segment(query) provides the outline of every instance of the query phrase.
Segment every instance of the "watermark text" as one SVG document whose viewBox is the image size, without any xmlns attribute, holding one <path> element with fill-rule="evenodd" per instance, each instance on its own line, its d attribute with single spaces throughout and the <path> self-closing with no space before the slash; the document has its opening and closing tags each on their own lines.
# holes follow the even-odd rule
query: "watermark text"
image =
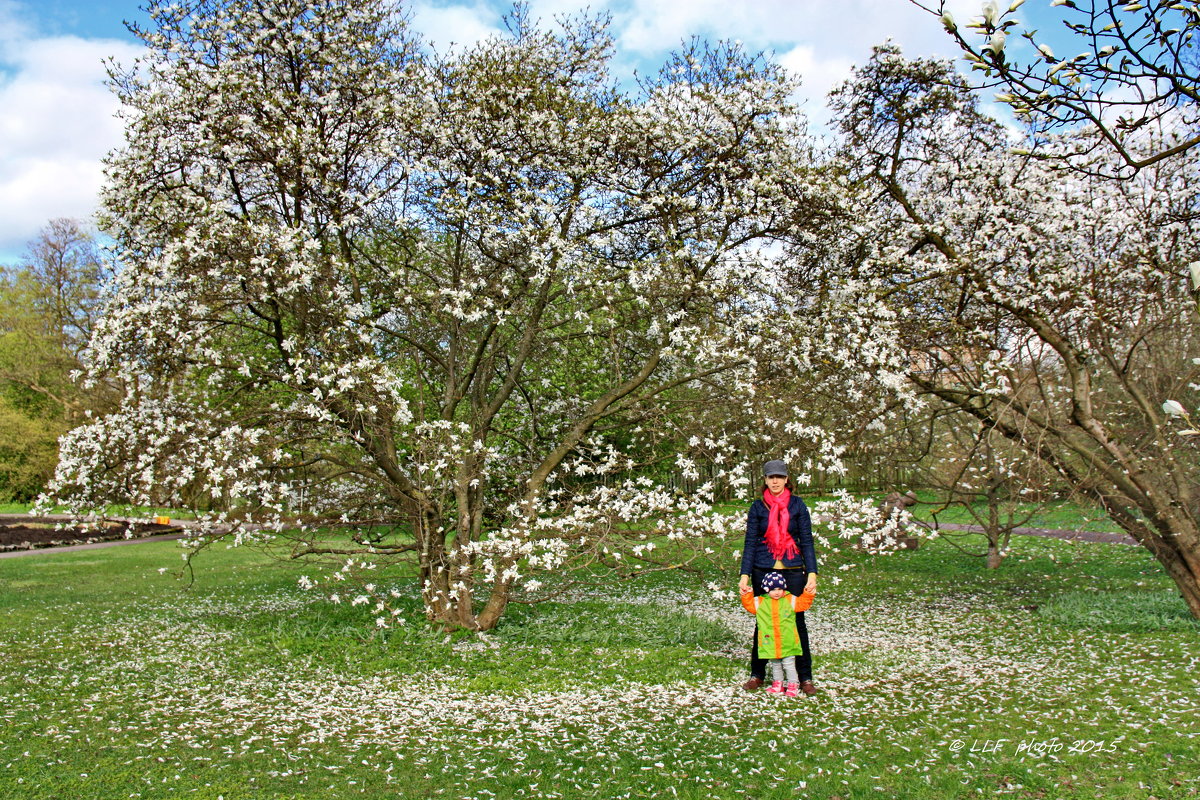
<svg viewBox="0 0 1200 800">
<path fill-rule="evenodd" d="M 1105 754 L 1117 752 L 1118 747 L 1115 742 L 1103 740 L 1075 739 L 1064 739 L 1057 736 L 1045 739 L 1010 739 L 1006 738 L 965 740 L 956 739 L 949 742 L 948 748 L 951 752 L 978 755 L 1008 755 L 1042 757 L 1053 755 Z"/>
</svg>

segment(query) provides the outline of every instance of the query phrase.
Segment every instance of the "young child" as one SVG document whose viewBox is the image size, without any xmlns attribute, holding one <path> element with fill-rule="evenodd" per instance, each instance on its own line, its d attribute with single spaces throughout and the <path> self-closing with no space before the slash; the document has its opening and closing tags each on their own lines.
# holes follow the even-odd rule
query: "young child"
<svg viewBox="0 0 1200 800">
<path fill-rule="evenodd" d="M 762 588 L 768 593 L 764 596 L 754 596 L 750 588 L 746 587 L 741 594 L 741 603 L 748 612 L 756 616 L 759 634 L 758 651 L 762 657 L 768 658 L 772 672 L 773 682 L 766 692 L 794 698 L 799 696 L 799 681 L 794 658 L 803 653 L 796 626 L 796 613 L 807 611 L 812 605 L 814 595 L 806 591 L 799 596 L 791 595 L 786 589 L 785 577 L 777 572 L 768 572 L 762 578 Z"/>
</svg>

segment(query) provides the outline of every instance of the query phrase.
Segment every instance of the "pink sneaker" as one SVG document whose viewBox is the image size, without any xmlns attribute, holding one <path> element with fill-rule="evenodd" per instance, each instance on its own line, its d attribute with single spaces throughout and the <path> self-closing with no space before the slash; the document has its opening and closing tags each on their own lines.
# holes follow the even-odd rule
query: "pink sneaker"
<svg viewBox="0 0 1200 800">
<path fill-rule="evenodd" d="M 797 698 L 799 695 L 799 684 L 794 682 L 789 682 L 784 693 L 786 697 L 793 698 Z"/>
<path fill-rule="evenodd" d="M 771 685 L 766 691 L 773 694 L 782 694 L 784 691 L 783 685 L 781 681 L 774 681 Z"/>
</svg>

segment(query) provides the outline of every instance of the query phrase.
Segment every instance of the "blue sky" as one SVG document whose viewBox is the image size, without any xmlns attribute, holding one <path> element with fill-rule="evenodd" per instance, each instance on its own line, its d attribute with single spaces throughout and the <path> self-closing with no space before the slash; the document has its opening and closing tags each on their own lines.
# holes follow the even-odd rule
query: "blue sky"
<svg viewBox="0 0 1200 800">
<path fill-rule="evenodd" d="M 126 31 L 123 20 L 147 21 L 138 0 L 0 0 L 0 159 L 0 264 L 16 263 L 40 228 L 53 217 L 88 218 L 94 211 L 103 155 L 121 142 L 122 129 L 113 116 L 117 105 L 104 86 L 103 58 L 112 57 L 126 64 L 138 54 L 137 41 Z M 586 0 L 530 0 L 532 16 L 544 19 L 589 8 L 611 12 L 618 50 L 617 69 L 653 71 L 667 52 L 691 36 L 738 39 L 751 48 L 773 51 L 781 63 L 803 76 L 806 107 L 819 124 L 825 93 L 846 76 L 851 66 L 867 60 L 872 46 L 890 37 L 909 55 L 958 55 L 936 19 L 906 0 Z M 474 42 L 499 29 L 510 3 L 499 0 L 420 0 L 406 3 L 416 28 L 438 47 Z M 950 0 L 950 7 L 961 22 L 978 15 L 983 0 Z M 1028 0 L 1020 13 L 1050 18 L 1049 0 Z"/>
<path fill-rule="evenodd" d="M 17 3 L 19 16 L 27 20 L 45 35 L 74 35 L 92 38 L 123 38 L 127 33 L 122 19 L 144 20 L 145 16 L 138 7 L 138 3 L 125 0 L 26 0 Z"/>
</svg>

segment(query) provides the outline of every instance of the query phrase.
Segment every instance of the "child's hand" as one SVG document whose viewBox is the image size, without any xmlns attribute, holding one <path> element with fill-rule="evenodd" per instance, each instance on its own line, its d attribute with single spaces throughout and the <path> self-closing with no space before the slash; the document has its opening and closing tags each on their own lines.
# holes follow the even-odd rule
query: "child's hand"
<svg viewBox="0 0 1200 800">
<path fill-rule="evenodd" d="M 741 594 L 745 594 L 752 593 L 752 589 L 750 586 L 742 584 L 739 588 Z"/>
</svg>

